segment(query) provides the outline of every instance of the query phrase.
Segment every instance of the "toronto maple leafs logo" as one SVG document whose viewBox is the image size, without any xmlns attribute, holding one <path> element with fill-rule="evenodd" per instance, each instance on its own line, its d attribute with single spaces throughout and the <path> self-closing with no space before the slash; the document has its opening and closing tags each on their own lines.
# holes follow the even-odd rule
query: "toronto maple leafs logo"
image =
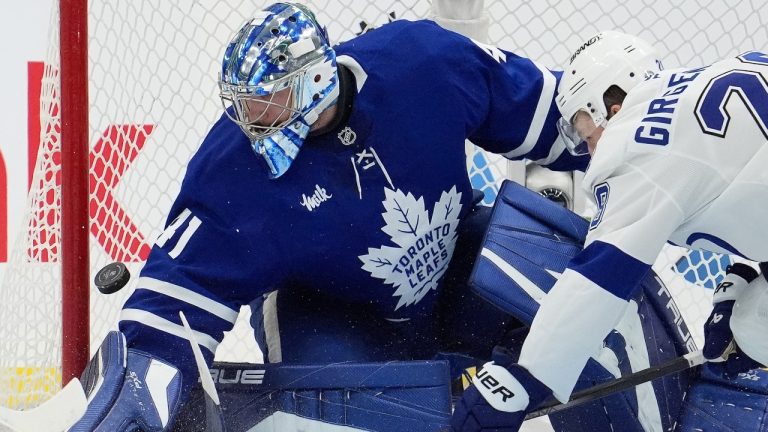
<svg viewBox="0 0 768 432">
<path fill-rule="evenodd" d="M 459 220 L 461 194 L 453 187 L 450 191 L 442 193 L 438 202 L 434 206 L 431 219 L 426 208 L 423 197 L 416 198 L 410 193 L 406 194 L 399 189 L 395 190 L 385 188 L 384 212 L 382 216 L 385 222 L 382 231 L 389 235 L 396 247 L 384 245 L 379 248 L 368 248 L 368 254 L 358 257 L 363 263 L 362 268 L 376 278 L 383 279 L 386 284 L 393 285 L 396 289 L 393 295 L 400 297 L 395 309 L 417 303 L 432 289 L 436 289 L 438 281 L 446 271 L 454 250 Z"/>
</svg>

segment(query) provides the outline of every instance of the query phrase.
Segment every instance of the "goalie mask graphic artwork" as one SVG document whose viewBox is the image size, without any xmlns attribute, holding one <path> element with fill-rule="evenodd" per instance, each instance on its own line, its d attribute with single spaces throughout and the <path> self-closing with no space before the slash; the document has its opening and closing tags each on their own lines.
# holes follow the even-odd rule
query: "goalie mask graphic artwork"
<svg viewBox="0 0 768 432">
<path fill-rule="evenodd" d="M 259 12 L 235 34 L 224 53 L 219 83 L 220 95 L 226 113 L 250 139 L 255 152 L 265 159 L 270 171 L 270 178 L 280 177 L 288 170 L 320 113 L 337 100 L 339 90 L 335 51 L 330 46 L 326 30 L 318 24 L 313 13 L 300 4 L 276 3 Z"/>
<path fill-rule="evenodd" d="M 368 248 L 368 254 L 358 257 L 363 263 L 362 269 L 370 273 L 372 277 L 383 279 L 384 283 L 393 285 L 396 289 L 393 295 L 399 297 L 395 310 L 418 303 L 432 290 L 436 289 L 439 281 L 448 268 L 456 243 L 462 194 L 453 187 L 450 191 L 442 193 L 439 201 L 435 203 L 431 216 L 425 205 L 423 197 L 417 198 L 400 190 L 385 189 L 384 212 L 382 216 L 385 222 L 382 231 L 389 235 L 396 247 L 383 245 L 379 248 Z"/>
</svg>

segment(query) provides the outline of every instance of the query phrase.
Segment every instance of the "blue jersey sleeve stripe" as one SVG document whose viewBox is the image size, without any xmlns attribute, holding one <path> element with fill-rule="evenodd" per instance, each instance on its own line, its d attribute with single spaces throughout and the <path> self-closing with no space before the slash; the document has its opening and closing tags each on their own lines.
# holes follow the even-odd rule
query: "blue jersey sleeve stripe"
<svg viewBox="0 0 768 432">
<path fill-rule="evenodd" d="M 520 146 L 504 155 L 505 157 L 510 158 L 520 157 L 529 153 L 539 140 L 541 133 L 546 121 L 551 106 L 553 102 L 557 84 L 557 80 L 552 72 L 536 63 L 532 62 L 540 72 L 542 76 L 542 87 L 538 102 L 526 136 L 523 142 Z"/>
<path fill-rule="evenodd" d="M 541 159 L 533 160 L 531 161 L 541 166 L 545 166 L 554 162 L 561 156 L 566 149 L 565 144 L 562 138 L 558 135 L 555 140 L 550 147 L 548 155 Z"/>
<path fill-rule="evenodd" d="M 633 295 L 640 283 L 650 270 L 651 266 L 625 253 L 615 246 L 604 242 L 596 241 L 589 245 L 570 262 L 569 267 L 605 290 L 620 298 L 627 300 Z"/>
<path fill-rule="evenodd" d="M 143 310 L 133 309 L 122 309 L 120 316 L 120 322 L 132 321 L 161 331 L 168 334 L 187 340 L 186 331 L 184 327 L 149 312 Z M 210 335 L 193 330 L 193 332 L 199 344 L 204 347 L 212 353 L 215 353 L 217 347 L 220 343 Z"/>
<path fill-rule="evenodd" d="M 193 291 L 186 288 L 153 278 L 145 277 L 140 277 L 137 281 L 136 289 L 144 289 L 177 299 L 206 311 L 222 319 L 234 324 L 238 315 L 238 311 Z"/>
</svg>

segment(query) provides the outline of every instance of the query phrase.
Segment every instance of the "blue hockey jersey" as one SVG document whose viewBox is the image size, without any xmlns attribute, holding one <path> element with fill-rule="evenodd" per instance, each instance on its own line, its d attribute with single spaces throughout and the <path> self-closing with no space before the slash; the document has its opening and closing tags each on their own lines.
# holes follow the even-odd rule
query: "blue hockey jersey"
<svg viewBox="0 0 768 432">
<path fill-rule="evenodd" d="M 555 123 L 559 115 L 553 101 L 559 75 L 526 59 L 445 30 L 430 21 L 396 21 L 336 47 L 339 63 L 354 73 L 356 92 L 349 119 L 331 132 L 308 138 L 289 171 L 277 180 L 269 180 L 267 168 L 238 126 L 224 115 L 214 126 L 190 162 L 180 192 L 170 212 L 167 228 L 156 242 L 131 297 L 122 310 L 120 326 L 131 346 L 167 359 L 197 380 L 177 312 L 183 311 L 193 327 L 208 359 L 234 322 L 240 306 L 274 290 L 290 289 L 293 285 L 311 285 L 344 302 L 371 305 L 379 312 L 379 320 L 428 320 L 454 248 L 458 223 L 469 210 L 472 191 L 466 168 L 465 138 L 486 149 L 513 159 L 529 158 L 555 169 L 584 169 L 588 160 L 571 156 L 557 139 Z"/>
</svg>

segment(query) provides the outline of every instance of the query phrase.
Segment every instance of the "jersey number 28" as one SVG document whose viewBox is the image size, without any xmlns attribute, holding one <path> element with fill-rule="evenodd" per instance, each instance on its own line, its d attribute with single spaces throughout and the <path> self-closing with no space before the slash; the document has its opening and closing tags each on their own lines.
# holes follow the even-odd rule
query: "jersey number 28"
<svg viewBox="0 0 768 432">
<path fill-rule="evenodd" d="M 726 109 L 727 103 L 732 95 L 738 95 L 743 102 L 758 125 L 764 136 L 768 139 L 768 82 L 762 73 L 751 70 L 734 69 L 712 78 L 705 88 L 696 106 L 695 114 L 703 132 L 720 137 L 725 137 L 731 118 Z M 738 56 L 739 60 L 746 63 L 768 66 L 768 55 L 758 52 L 751 52 Z"/>
</svg>

